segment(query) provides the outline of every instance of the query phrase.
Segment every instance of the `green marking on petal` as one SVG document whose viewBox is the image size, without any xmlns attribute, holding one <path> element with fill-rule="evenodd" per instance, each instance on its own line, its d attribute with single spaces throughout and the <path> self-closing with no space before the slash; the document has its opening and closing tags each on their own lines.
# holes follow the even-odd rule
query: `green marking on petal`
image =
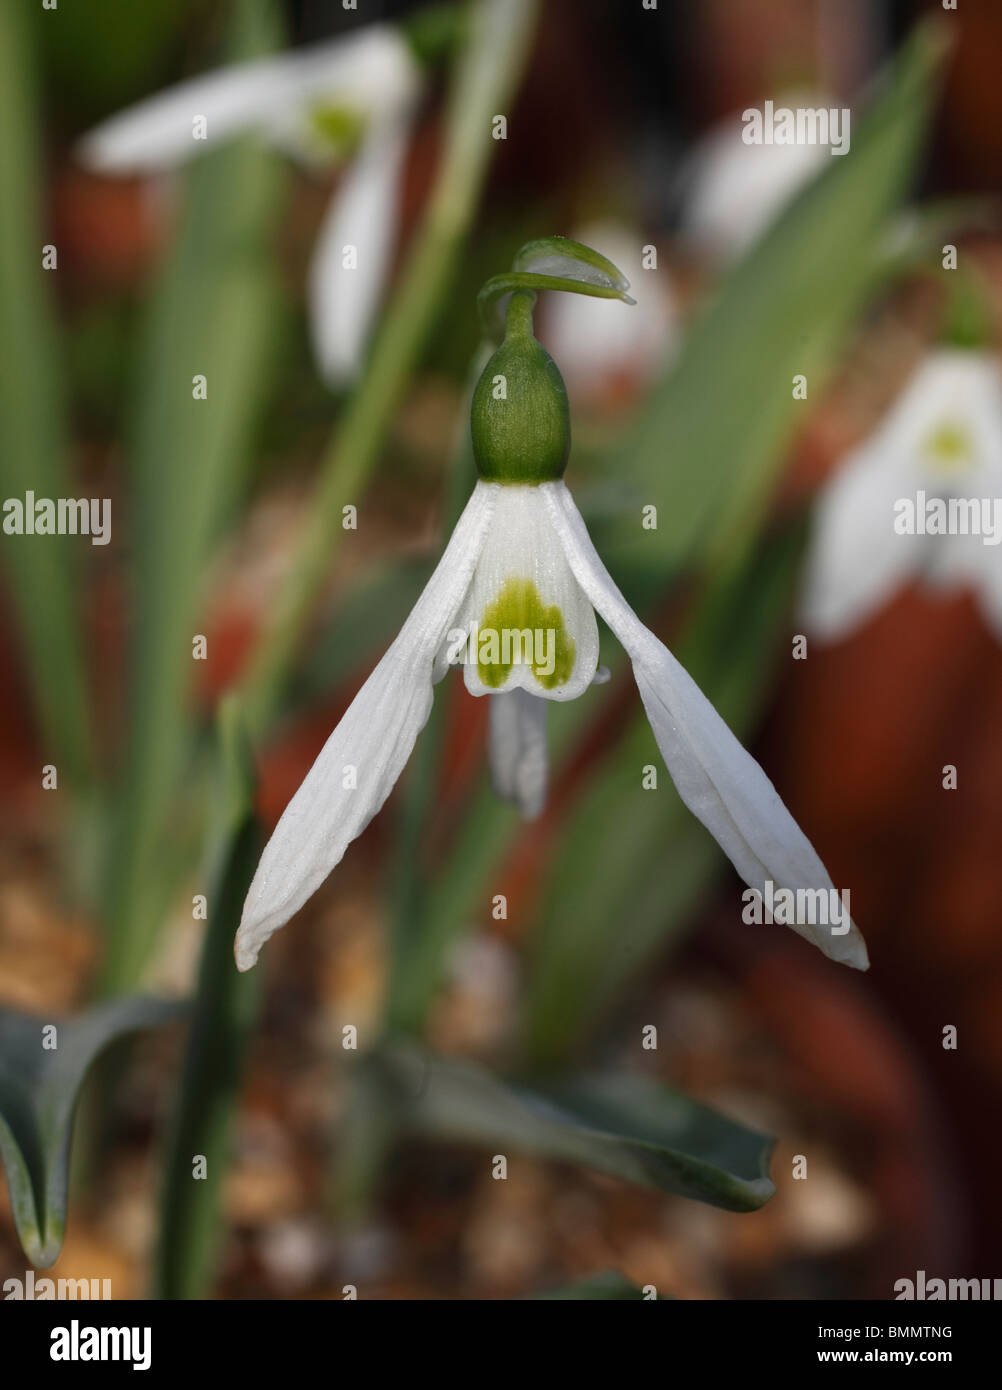
<svg viewBox="0 0 1002 1390">
<path fill-rule="evenodd" d="M 313 104 L 307 111 L 307 119 L 311 134 L 316 137 L 339 159 L 345 159 L 355 152 L 360 144 L 365 127 L 365 118 L 358 111 L 331 103 L 321 103 Z"/>
<path fill-rule="evenodd" d="M 945 420 L 929 437 L 926 444 L 926 454 L 933 466 L 942 472 L 953 473 L 967 468 L 973 461 L 974 449 L 969 432 L 960 425 Z"/>
<path fill-rule="evenodd" d="M 504 686 L 517 659 L 519 664 L 530 664 L 537 681 L 546 690 L 567 683 L 574 669 L 576 644 L 566 630 L 562 613 L 558 605 L 545 605 L 533 580 L 512 577 L 505 582 L 496 598 L 487 606 L 479 625 L 477 667 L 482 683 L 493 690 Z"/>
</svg>

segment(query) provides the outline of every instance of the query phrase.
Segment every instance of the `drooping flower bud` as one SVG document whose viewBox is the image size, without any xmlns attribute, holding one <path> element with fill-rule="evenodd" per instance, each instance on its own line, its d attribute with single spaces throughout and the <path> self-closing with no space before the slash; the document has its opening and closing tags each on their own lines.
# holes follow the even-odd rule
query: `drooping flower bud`
<svg viewBox="0 0 1002 1390">
<path fill-rule="evenodd" d="M 510 297 L 503 341 L 488 362 L 476 386 L 472 399 L 471 422 L 473 449 L 480 478 L 490 482 L 529 485 L 558 480 L 564 473 L 570 449 L 570 416 L 565 386 L 557 365 L 533 335 L 532 312 L 536 294 L 520 290 Z"/>
</svg>

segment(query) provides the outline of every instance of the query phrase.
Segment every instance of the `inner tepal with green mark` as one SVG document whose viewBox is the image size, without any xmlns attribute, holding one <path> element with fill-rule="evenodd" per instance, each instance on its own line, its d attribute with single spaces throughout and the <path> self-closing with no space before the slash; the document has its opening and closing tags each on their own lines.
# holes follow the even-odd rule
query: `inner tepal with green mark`
<svg viewBox="0 0 1002 1390">
<path fill-rule="evenodd" d="M 926 459 L 938 472 L 953 473 L 961 471 L 968 467 L 974 460 L 974 448 L 970 433 L 962 424 L 945 419 L 931 432 L 926 441 L 925 450 Z"/>
<path fill-rule="evenodd" d="M 477 669 L 484 685 L 497 690 L 506 683 L 514 664 L 530 664 L 537 681 L 548 690 L 567 682 L 574 668 L 575 642 L 566 630 L 560 606 L 545 604 L 534 581 L 528 578 L 509 577 L 504 583 L 497 596 L 486 608 L 480 621 L 477 648 Z"/>
<path fill-rule="evenodd" d="M 355 153 L 361 142 L 366 123 L 364 115 L 358 111 L 345 106 L 324 102 L 316 102 L 308 109 L 307 120 L 312 136 L 327 147 L 332 157 L 342 160 Z"/>
</svg>

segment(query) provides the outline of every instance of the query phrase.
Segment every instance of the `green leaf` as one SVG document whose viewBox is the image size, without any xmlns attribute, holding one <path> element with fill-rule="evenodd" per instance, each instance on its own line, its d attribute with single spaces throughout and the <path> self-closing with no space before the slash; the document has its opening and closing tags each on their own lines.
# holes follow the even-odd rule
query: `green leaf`
<svg viewBox="0 0 1002 1390">
<path fill-rule="evenodd" d="M 735 1211 L 752 1211 L 763 1205 L 776 1191 L 767 1173 L 773 1141 L 734 1122 L 655 1081 L 632 1075 L 594 1075 L 527 1087 L 501 1081 L 473 1063 L 435 1057 L 408 1042 L 387 1043 L 366 1061 L 399 1108 L 402 1127 L 435 1139 L 513 1149 L 583 1166 L 632 1182 Z"/>
<path fill-rule="evenodd" d="M 413 53 L 423 65 L 430 66 L 450 58 L 467 36 L 470 16 L 467 5 L 460 3 L 431 3 L 411 14 L 402 16 L 400 20 L 401 29 Z"/>
<path fill-rule="evenodd" d="M 0 213 L 0 461 L 4 497 L 24 499 L 30 489 L 38 498 L 59 499 L 77 495 L 69 467 L 62 376 L 48 291 L 54 272 L 43 270 L 40 174 L 44 167 L 38 129 L 34 55 L 30 42 L 28 7 L 9 3 L 0 6 Z M 68 781 L 82 782 L 91 768 L 91 736 L 78 607 L 77 560 L 90 541 L 80 536 L 2 536 L 5 569 L 16 606 L 45 761 L 58 764 Z"/>
<path fill-rule="evenodd" d="M 806 375 L 810 402 L 818 399 L 838 360 L 838 353 L 879 272 L 890 217 L 908 188 L 926 128 L 945 49 L 941 29 L 921 24 L 896 58 L 880 94 L 854 128 L 850 153 L 829 160 L 824 171 L 801 192 L 771 230 L 730 273 L 689 332 L 677 363 L 610 462 L 610 475 L 620 480 L 623 507 L 596 538 L 604 557 L 616 566 L 621 558 L 643 578 L 630 597 L 648 599 L 671 571 L 693 561 L 712 570 L 738 563 L 759 526 L 775 475 L 806 407 L 792 397 L 793 376 Z M 659 508 L 659 530 L 646 533 L 640 526 L 640 506 L 653 503 Z"/>
<path fill-rule="evenodd" d="M 106 0 L 73 0 L 73 4 L 53 5 L 50 12 L 37 5 L 36 24 L 49 81 L 62 109 L 69 105 L 93 121 L 169 83 L 182 50 L 182 32 L 194 8 L 191 0 L 144 0 L 141 5 L 108 5 Z"/>
<path fill-rule="evenodd" d="M 34 1267 L 49 1267 L 59 1255 L 65 1233 L 69 1158 L 74 1115 L 80 1090 L 92 1063 L 105 1047 L 129 1033 L 161 1025 L 179 1016 L 185 1008 L 181 1002 L 153 997 L 134 996 L 99 1005 L 69 1020 L 48 1019 L 0 1008 L 0 1151 L 6 1172 L 16 1228 L 26 1256 Z"/>
<path fill-rule="evenodd" d="M 530 931 L 525 1043 L 534 1066 L 551 1066 L 566 1055 L 659 949 L 679 934 L 711 880 L 725 862 L 712 837 L 681 802 L 666 771 L 641 707 L 623 737 L 608 750 L 602 763 L 582 789 L 555 849 L 534 928 Z M 801 528 L 795 528 L 781 542 L 771 541 L 744 571 L 712 588 L 688 621 L 675 652 L 738 736 L 743 738 L 753 727 L 768 684 L 771 656 L 788 613 L 802 546 Z M 658 769 L 658 789 L 644 789 L 640 775 L 647 764 Z"/>
<path fill-rule="evenodd" d="M 253 809 L 254 781 L 249 748 L 235 699 L 222 705 L 219 722 L 220 753 L 217 822 L 207 898 L 208 924 L 202 950 L 197 989 L 175 1113 L 165 1151 L 159 1242 L 156 1265 L 156 1297 L 170 1299 L 192 1299 L 206 1296 L 213 1274 L 221 1223 L 219 1207 L 222 1180 L 229 1154 L 231 1123 L 237 1101 L 245 1051 L 259 1010 L 261 972 L 238 973 L 233 958 L 233 942 L 246 894 L 264 843 Z M 194 1154 L 205 1159 L 205 1176 L 194 1178 L 192 1168 Z"/>
<path fill-rule="evenodd" d="M 606 1270 L 573 1284 L 537 1293 L 530 1296 L 534 1300 L 573 1301 L 589 1300 L 616 1301 L 644 1301 L 645 1297 L 643 1291 L 629 1281 L 618 1271 Z"/>
<path fill-rule="evenodd" d="M 166 892 L 163 853 L 169 809 L 192 752 L 193 722 L 190 707 L 193 637 L 212 545 L 241 490 L 262 398 L 262 373 L 267 361 L 276 296 L 270 238 L 281 209 L 277 158 L 248 139 L 199 157 L 189 174 L 181 230 L 155 290 L 135 387 L 137 411 L 132 437 L 135 583 L 129 749 L 117 803 L 119 813 L 109 857 L 108 905 L 109 941 L 102 984 L 110 992 L 129 986 L 140 977 L 162 918 Z M 244 57 L 274 47 L 273 9 L 254 4 L 236 6 L 230 56 Z M 206 400 L 193 398 L 193 376 L 206 376 Z"/>
</svg>

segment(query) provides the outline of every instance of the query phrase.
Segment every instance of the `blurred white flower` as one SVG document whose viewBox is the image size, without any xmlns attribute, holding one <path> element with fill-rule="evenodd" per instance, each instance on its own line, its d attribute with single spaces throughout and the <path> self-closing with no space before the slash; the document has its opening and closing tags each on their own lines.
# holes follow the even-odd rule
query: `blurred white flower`
<svg viewBox="0 0 1002 1390">
<path fill-rule="evenodd" d="M 611 384 L 626 378 L 642 385 L 652 378 L 677 345 L 679 336 L 678 315 L 668 269 L 661 267 L 645 269 L 643 265 L 644 240 L 635 230 L 619 222 L 608 221 L 591 224 L 574 233 L 575 239 L 596 249 L 626 271 L 637 289 L 636 304 L 631 306 L 577 295 L 556 295 L 547 307 L 542 338 L 559 363 L 572 400 L 593 401 L 607 393 Z"/>
<path fill-rule="evenodd" d="M 264 944 L 315 892 L 389 796 L 431 711 L 434 684 L 454 661 L 463 661 L 465 683 L 472 694 L 493 696 L 492 758 L 496 773 L 531 810 L 538 805 L 545 776 L 545 736 L 540 716 L 544 701 L 565 701 L 585 693 L 597 675 L 599 647 L 596 611 L 626 648 L 656 741 L 682 800 L 713 834 L 747 884 L 763 893 L 768 881 L 787 888 L 834 891 L 824 865 L 756 761 L 748 754 L 676 659 L 633 613 L 600 560 L 568 489 L 561 480 L 520 485 L 479 480 L 441 560 L 394 643 L 353 701 L 287 807 L 263 853 L 247 897 L 234 948 L 239 969 L 250 969 Z M 866 948 L 856 927 L 848 921 L 837 930 L 798 922 L 794 929 L 832 958 L 861 969 L 867 966 Z M 503 632 L 522 633 L 552 633 L 546 654 L 530 643 L 515 653 L 504 645 Z"/>
<path fill-rule="evenodd" d="M 971 587 L 987 617 L 1002 638 L 1002 482 L 1002 381 L 996 356 L 968 349 L 942 348 L 930 351 L 874 434 L 852 451 L 819 498 L 805 579 L 804 621 L 816 633 L 832 640 L 857 628 L 906 584 L 917 579 L 940 588 Z"/>
<path fill-rule="evenodd" d="M 708 258 L 728 261 L 739 257 L 755 242 L 803 186 L 832 156 L 828 145 L 817 143 L 744 143 L 745 124 L 737 112 L 710 130 L 696 145 L 680 178 L 685 191 L 681 223 L 682 237 Z M 795 110 L 801 107 L 828 108 L 828 99 L 817 95 L 797 93 L 780 98 L 776 104 Z"/>
<path fill-rule="evenodd" d="M 350 381 L 359 369 L 388 270 L 396 236 L 400 177 L 421 84 L 421 71 L 402 34 L 393 26 L 379 24 L 302 50 L 222 68 L 176 86 L 102 123 L 81 141 L 80 156 L 91 169 L 108 174 L 151 174 L 170 169 L 235 135 L 252 132 L 311 168 L 321 169 L 352 156 L 320 229 L 309 273 L 309 311 L 315 351 L 322 374 L 334 385 Z M 344 264 L 345 247 L 356 247 L 357 265 L 352 269 Z"/>
</svg>

